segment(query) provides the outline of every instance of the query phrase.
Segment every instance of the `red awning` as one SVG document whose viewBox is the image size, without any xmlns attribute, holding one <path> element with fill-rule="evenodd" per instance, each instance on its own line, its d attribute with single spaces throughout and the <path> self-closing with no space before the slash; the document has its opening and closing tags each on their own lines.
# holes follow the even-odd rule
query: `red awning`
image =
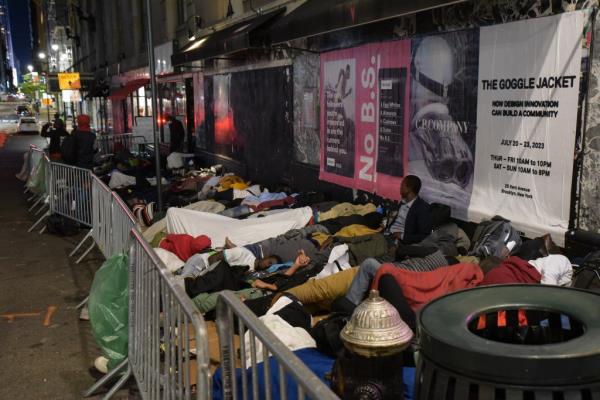
<svg viewBox="0 0 600 400">
<path fill-rule="evenodd" d="M 138 79 L 131 81 L 127 83 L 122 87 L 113 90 L 108 99 L 115 100 L 125 100 L 129 94 L 143 86 L 149 83 L 149 78 L 144 78 L 142 79 Z"/>
</svg>

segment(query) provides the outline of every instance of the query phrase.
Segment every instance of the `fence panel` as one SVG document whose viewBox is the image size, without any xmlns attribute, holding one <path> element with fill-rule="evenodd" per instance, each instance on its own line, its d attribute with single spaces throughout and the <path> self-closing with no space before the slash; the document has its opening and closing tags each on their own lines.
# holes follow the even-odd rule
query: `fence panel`
<svg viewBox="0 0 600 400">
<path fill-rule="evenodd" d="M 103 254 L 107 259 L 114 254 L 111 251 L 113 238 L 111 230 L 112 218 L 112 206 L 113 208 L 112 191 L 99 178 L 92 174 L 92 236 L 95 242 L 98 246 Z"/>
<path fill-rule="evenodd" d="M 112 232 L 110 242 L 110 256 L 128 251 L 130 247 L 131 237 L 130 233 L 133 228 L 138 229 L 137 222 L 131 211 L 119 196 L 113 192 L 112 195 L 112 207 L 111 224 Z"/>
<path fill-rule="evenodd" d="M 145 137 L 137 135 L 135 136 L 131 133 L 121 134 L 101 135 L 97 136 L 97 144 L 99 153 L 105 155 L 110 154 L 114 154 L 122 150 L 126 150 L 133 151 L 138 150 L 138 146 L 146 143 Z"/>
<path fill-rule="evenodd" d="M 241 391 L 243 399 L 273 398 L 273 383 L 271 379 L 269 356 L 273 357 L 278 365 L 276 382 L 281 399 L 286 399 L 288 391 L 288 382 L 295 382 L 297 387 L 297 399 L 303 400 L 306 395 L 313 400 L 335 400 L 339 399 L 328 386 L 324 383 L 255 316 L 253 312 L 244 305 L 239 298 L 230 291 L 223 291 L 219 296 L 217 307 L 217 327 L 219 336 L 222 372 L 223 399 L 228 400 L 232 399 L 236 400 Z M 233 338 L 236 324 L 239 332 L 249 331 L 249 341 L 250 349 L 246 349 L 244 338 L 240 337 L 240 360 L 242 372 L 240 383 L 236 378 L 236 351 Z M 262 344 L 263 376 L 258 377 L 257 361 L 256 340 Z M 264 393 L 259 393 L 258 380 L 264 381 Z M 251 365 L 247 365 L 246 354 L 249 350 Z M 251 366 L 251 379 L 245 374 Z M 249 380 L 252 380 L 252 393 L 249 393 Z"/>
<path fill-rule="evenodd" d="M 52 177 L 50 191 L 50 209 L 52 214 L 58 214 L 66 217 L 88 227 L 92 227 L 92 176 L 91 171 L 84 169 L 60 163 L 50 163 Z"/>
<path fill-rule="evenodd" d="M 129 364 L 144 399 L 210 399 L 211 395 L 207 331 L 204 319 L 181 285 L 176 285 L 173 276 L 165 267 L 139 232 L 134 229 L 133 234 L 132 258 L 130 275 L 129 324 Z"/>
</svg>

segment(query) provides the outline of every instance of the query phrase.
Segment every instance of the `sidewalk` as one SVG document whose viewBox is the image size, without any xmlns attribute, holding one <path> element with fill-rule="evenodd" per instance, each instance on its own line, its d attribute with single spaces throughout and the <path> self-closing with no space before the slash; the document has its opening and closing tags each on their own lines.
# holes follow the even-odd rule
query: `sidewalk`
<svg viewBox="0 0 600 400">
<path fill-rule="evenodd" d="M 0 151 L 0 184 L 2 188 L 0 204 L 0 316 L 0 368 L 3 383 L 0 387 L 0 399 L 80 399 L 82 391 L 94 382 L 88 371 L 99 352 L 92 336 L 89 322 L 78 320 L 77 304 L 87 296 L 95 271 L 103 261 L 101 254 L 95 250 L 78 266 L 68 256 L 76 244 L 79 237 L 62 238 L 48 234 L 28 233 L 27 230 L 35 219 L 28 209 L 22 183 L 13 176 L 21 167 L 23 153 L 30 143 L 43 144 L 43 139 L 35 136 L 11 136 L 5 146 Z M 114 399 L 127 399 L 128 395 L 125 390 Z"/>
</svg>

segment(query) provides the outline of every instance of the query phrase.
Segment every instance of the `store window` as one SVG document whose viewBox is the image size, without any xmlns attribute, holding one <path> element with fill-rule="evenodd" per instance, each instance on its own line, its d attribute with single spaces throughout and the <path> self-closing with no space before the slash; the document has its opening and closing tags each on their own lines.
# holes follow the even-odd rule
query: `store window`
<svg viewBox="0 0 600 400">
<path fill-rule="evenodd" d="M 151 91 L 149 87 L 141 87 L 132 93 L 132 105 L 133 115 L 136 117 L 148 117 L 152 116 L 152 98 Z"/>
</svg>

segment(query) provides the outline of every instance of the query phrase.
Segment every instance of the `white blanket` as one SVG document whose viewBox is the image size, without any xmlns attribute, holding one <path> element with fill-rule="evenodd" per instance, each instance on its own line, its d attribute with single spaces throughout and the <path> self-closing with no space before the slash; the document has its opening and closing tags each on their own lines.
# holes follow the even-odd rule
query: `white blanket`
<svg viewBox="0 0 600 400">
<path fill-rule="evenodd" d="M 206 235 L 211 239 L 213 247 L 224 247 L 226 237 L 239 246 L 258 242 L 262 240 L 278 236 L 292 229 L 298 229 L 306 226 L 312 216 L 312 211 L 310 207 L 305 207 L 267 216 L 263 218 L 240 220 L 219 215 L 177 208 L 170 208 L 167 212 L 167 233 L 188 234 L 192 236 Z"/>
<path fill-rule="evenodd" d="M 218 213 L 224 210 L 226 208 L 223 204 L 213 201 L 199 201 L 184 207 L 186 209 L 201 211 L 209 213 Z M 160 220 L 155 222 L 147 229 L 143 232 L 143 236 L 148 242 L 152 241 L 155 235 L 166 230 L 167 224 L 166 217 Z"/>
<path fill-rule="evenodd" d="M 305 329 L 298 327 L 294 327 L 277 315 L 267 314 L 259 318 L 263 323 L 278 339 L 282 341 L 285 346 L 292 351 L 308 348 L 316 348 L 316 342 Z M 246 351 L 245 354 L 247 368 L 251 366 L 251 352 L 250 337 L 247 331 L 244 336 L 245 346 Z M 257 339 L 255 339 L 256 358 L 256 362 L 259 363 L 263 361 L 263 354 L 262 343 Z"/>
<path fill-rule="evenodd" d="M 534 260 L 530 260 L 529 263 L 535 267 L 542 276 L 541 281 L 542 284 L 563 286 L 570 286 L 572 282 L 573 270 L 572 266 L 568 258 L 560 254 L 556 254 Z"/>
</svg>

